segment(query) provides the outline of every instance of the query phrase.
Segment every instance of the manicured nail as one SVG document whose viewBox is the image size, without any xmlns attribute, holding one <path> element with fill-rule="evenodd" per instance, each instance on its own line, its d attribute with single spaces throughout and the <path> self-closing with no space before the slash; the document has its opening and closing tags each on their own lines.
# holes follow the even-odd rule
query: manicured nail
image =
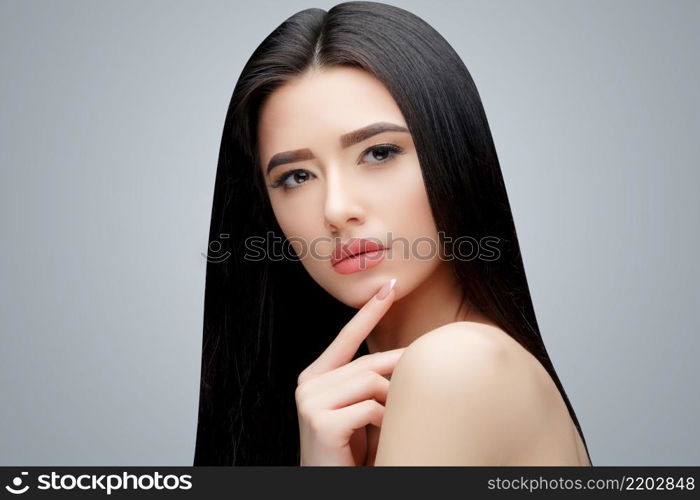
<svg viewBox="0 0 700 500">
<path fill-rule="evenodd" d="M 386 298 L 389 294 L 393 287 L 396 282 L 396 278 L 392 279 L 382 287 L 379 291 L 376 296 L 378 300 L 382 300 Z"/>
</svg>

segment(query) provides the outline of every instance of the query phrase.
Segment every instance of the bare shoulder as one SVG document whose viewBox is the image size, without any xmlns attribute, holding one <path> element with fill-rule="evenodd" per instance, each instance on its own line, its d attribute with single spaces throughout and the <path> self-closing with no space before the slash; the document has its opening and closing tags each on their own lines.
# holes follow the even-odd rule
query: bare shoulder
<svg viewBox="0 0 700 500">
<path fill-rule="evenodd" d="M 516 376 L 521 380 L 529 380 L 534 385 L 530 388 L 547 392 L 552 387 L 546 382 L 549 377 L 544 368 L 531 353 L 522 346 L 512 337 L 500 328 L 480 323 L 462 321 L 444 325 L 424 334 L 407 347 L 400 361 L 406 367 L 417 370 L 418 374 L 427 376 L 440 375 L 470 376 L 491 374 L 497 377 L 494 381 L 504 381 Z M 457 379 L 458 382 L 467 382 L 463 379 Z"/>
<path fill-rule="evenodd" d="M 456 349 L 462 351 L 466 348 L 470 354 L 474 349 L 478 349 L 481 354 L 489 354 L 495 356 L 505 355 L 509 350 L 513 350 L 515 341 L 506 333 L 502 329 L 492 326 L 474 322 L 460 321 L 441 326 L 424 334 L 409 345 L 405 352 L 416 353 L 423 355 L 435 354 Z M 455 354 L 464 355 L 464 351 Z"/>
<path fill-rule="evenodd" d="M 457 322 L 445 325 L 424 334 L 407 347 L 394 370 L 387 399 L 375 464 L 436 465 L 489 465 L 504 464 L 533 445 L 544 433 L 557 416 L 556 393 L 552 391 L 553 384 L 541 364 L 512 337 L 497 327 L 471 322 Z"/>
</svg>

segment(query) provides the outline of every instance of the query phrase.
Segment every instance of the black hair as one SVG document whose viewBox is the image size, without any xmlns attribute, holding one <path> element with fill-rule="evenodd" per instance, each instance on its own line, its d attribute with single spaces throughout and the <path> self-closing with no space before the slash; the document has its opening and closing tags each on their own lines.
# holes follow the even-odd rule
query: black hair
<svg viewBox="0 0 700 500">
<path fill-rule="evenodd" d="M 534 313 L 511 211 L 494 143 L 478 91 L 464 63 L 446 40 L 425 21 L 402 8 L 375 2 L 354 1 L 337 4 L 327 12 L 313 7 L 296 13 L 276 28 L 253 52 L 236 83 L 224 123 L 214 190 L 209 238 L 210 244 L 206 271 L 200 397 L 194 465 L 299 465 L 299 433 L 294 394 L 299 373 L 323 351 L 356 311 L 332 297 L 311 278 L 298 260 L 244 259 L 247 238 L 273 235 L 285 241 L 270 205 L 258 161 L 257 125 L 262 102 L 277 88 L 310 68 L 353 67 L 368 71 L 386 86 L 403 114 L 414 142 L 437 230 L 454 239 L 463 235 L 499 237 L 500 259 L 450 259 L 467 301 L 532 353 L 552 377 L 589 452 L 577 418 L 545 348 Z M 368 353 L 364 342 L 357 355 Z"/>
</svg>

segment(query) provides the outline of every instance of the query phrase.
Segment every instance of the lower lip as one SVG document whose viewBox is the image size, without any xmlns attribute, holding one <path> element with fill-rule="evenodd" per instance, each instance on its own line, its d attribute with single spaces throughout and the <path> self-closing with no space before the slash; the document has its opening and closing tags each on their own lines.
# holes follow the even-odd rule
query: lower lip
<svg viewBox="0 0 700 500">
<path fill-rule="evenodd" d="M 360 271 L 370 269 L 380 264 L 384 259 L 387 250 L 383 248 L 376 251 L 367 252 L 347 258 L 341 261 L 333 266 L 334 270 L 340 274 L 351 274 Z"/>
</svg>

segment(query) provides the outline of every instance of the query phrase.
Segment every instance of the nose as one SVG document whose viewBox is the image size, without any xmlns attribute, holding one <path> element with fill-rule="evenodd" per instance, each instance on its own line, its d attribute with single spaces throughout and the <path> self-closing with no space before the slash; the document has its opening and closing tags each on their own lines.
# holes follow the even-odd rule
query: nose
<svg viewBox="0 0 700 500">
<path fill-rule="evenodd" d="M 348 237 L 352 236 L 352 226 L 360 225 L 364 223 L 365 219 L 365 212 L 360 202 L 360 194 L 349 176 L 343 176 L 337 171 L 327 175 L 324 211 L 324 215 L 326 227 L 337 236 L 344 236 L 340 233 L 346 232 Z"/>
</svg>

